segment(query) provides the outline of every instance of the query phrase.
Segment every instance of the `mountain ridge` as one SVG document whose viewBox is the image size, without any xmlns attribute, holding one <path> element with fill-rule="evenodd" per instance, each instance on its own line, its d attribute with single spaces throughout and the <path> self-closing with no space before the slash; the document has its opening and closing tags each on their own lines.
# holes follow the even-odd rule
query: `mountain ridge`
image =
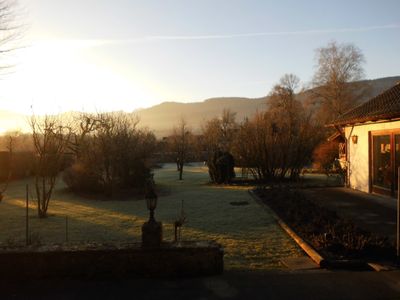
<svg viewBox="0 0 400 300">
<path fill-rule="evenodd" d="M 170 134 L 174 125 L 176 125 L 181 117 L 184 117 L 189 125 L 194 129 L 199 129 L 204 122 L 213 118 L 221 115 L 223 109 L 229 109 L 237 114 L 236 117 L 238 121 L 242 121 L 246 117 L 250 117 L 255 114 L 257 110 L 262 110 L 266 109 L 269 95 L 257 98 L 235 97 L 215 97 L 206 99 L 201 102 L 192 102 L 188 103 L 176 102 L 164 102 L 150 108 L 144 109 L 137 113 L 140 119 L 140 125 L 154 130 L 157 136 L 166 136 Z M 369 89 L 367 93 L 361 97 L 360 102 L 364 102 L 389 88 L 400 81 L 400 76 L 393 76 L 374 79 L 369 79 L 356 82 L 358 84 Z M 302 91 L 296 95 L 300 101 L 305 101 L 310 98 L 317 87 Z"/>
<path fill-rule="evenodd" d="M 169 135 L 173 127 L 178 124 L 180 118 L 185 118 L 189 126 L 195 130 L 199 131 L 204 122 L 220 115 L 224 109 L 229 109 L 236 113 L 236 118 L 239 122 L 246 118 L 250 118 L 258 111 L 266 109 L 269 97 L 268 95 L 255 98 L 241 97 L 216 97 L 208 98 L 200 102 L 182 102 L 166 101 L 148 108 L 142 108 L 129 113 L 139 117 L 140 120 L 139 127 L 146 127 L 155 132 L 158 137 L 161 137 Z M 369 88 L 368 93 L 361 98 L 361 103 L 375 96 L 399 82 L 400 82 L 400 76 L 393 76 L 374 79 L 363 80 L 356 83 Z M 0 110 L 0 131 L 5 131 L 19 128 L 23 131 L 28 131 L 27 116 L 20 114 L 4 110 Z M 311 98 L 313 91 L 319 87 L 302 91 L 296 95 L 300 101 L 306 101 Z"/>
</svg>

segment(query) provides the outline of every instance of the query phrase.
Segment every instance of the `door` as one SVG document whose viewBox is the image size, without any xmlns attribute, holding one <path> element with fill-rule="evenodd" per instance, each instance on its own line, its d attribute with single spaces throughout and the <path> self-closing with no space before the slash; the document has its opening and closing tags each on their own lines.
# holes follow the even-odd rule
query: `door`
<svg viewBox="0 0 400 300">
<path fill-rule="evenodd" d="M 394 145 L 395 143 L 394 150 L 394 168 L 395 166 L 394 172 L 395 176 L 394 185 L 395 194 L 397 193 L 398 187 L 398 169 L 400 165 L 400 134 L 395 134 L 394 137 Z"/>
<path fill-rule="evenodd" d="M 391 192 L 392 184 L 392 167 L 391 160 L 392 162 L 391 151 L 391 135 L 374 135 L 373 138 L 373 156 L 372 179 L 373 187 L 377 189 L 381 189 L 386 190 Z"/>
<path fill-rule="evenodd" d="M 400 133 L 392 131 L 386 131 L 382 132 L 372 132 L 372 143 L 371 147 L 372 153 L 371 157 L 372 161 L 371 168 L 371 175 L 372 191 L 375 192 L 394 196 L 397 192 L 398 186 L 397 182 L 398 178 L 397 170 L 400 165 Z"/>
</svg>

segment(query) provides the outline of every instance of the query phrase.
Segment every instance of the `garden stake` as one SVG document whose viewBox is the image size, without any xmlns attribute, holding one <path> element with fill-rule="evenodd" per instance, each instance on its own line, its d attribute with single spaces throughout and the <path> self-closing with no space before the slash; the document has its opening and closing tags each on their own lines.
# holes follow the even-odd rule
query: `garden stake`
<svg viewBox="0 0 400 300">
<path fill-rule="evenodd" d="M 29 186 L 27 183 L 26 188 L 26 246 L 30 245 L 29 244 Z"/>
<path fill-rule="evenodd" d="M 181 240 L 181 231 L 182 227 L 186 220 L 186 218 L 183 207 L 184 203 L 184 200 L 182 200 L 180 215 L 176 221 L 174 223 L 174 241 L 177 242 Z"/>
<path fill-rule="evenodd" d="M 65 241 L 68 242 L 68 216 L 66 216 L 65 221 Z"/>
<path fill-rule="evenodd" d="M 397 246 L 396 244 L 397 248 L 397 262 L 399 265 L 400 251 L 400 175 L 400 167 L 398 167 L 398 188 L 397 207 Z"/>
</svg>

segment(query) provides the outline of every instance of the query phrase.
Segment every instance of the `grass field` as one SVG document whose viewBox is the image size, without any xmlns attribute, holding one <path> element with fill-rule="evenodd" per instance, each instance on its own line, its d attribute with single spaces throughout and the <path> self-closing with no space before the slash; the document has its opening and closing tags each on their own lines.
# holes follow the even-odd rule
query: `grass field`
<svg viewBox="0 0 400 300">
<path fill-rule="evenodd" d="M 246 188 L 236 187 L 215 186 L 207 184 L 208 180 L 207 169 L 199 164 L 184 167 L 184 180 L 180 182 L 174 164 L 166 164 L 163 168 L 155 170 L 155 180 L 161 192 L 156 213 L 156 219 L 163 222 L 164 240 L 173 240 L 173 223 L 179 213 L 182 199 L 188 223 L 184 225 L 182 232 L 182 240 L 214 240 L 222 244 L 225 250 L 225 263 L 227 269 L 269 269 L 282 267 L 281 258 L 302 256 L 301 250 L 297 246 L 281 229 L 269 214 L 256 203 L 249 195 Z M 30 232 L 35 240 L 44 243 L 65 243 L 65 220 L 68 215 L 68 235 L 70 243 L 86 241 L 93 242 L 140 241 L 141 226 L 148 217 L 145 200 L 106 201 L 85 199 L 70 193 L 60 180 L 49 206 L 49 217 L 45 219 L 38 219 L 34 205 L 30 208 Z M 8 244 L 23 243 L 25 236 L 25 185 L 31 182 L 27 181 L 13 182 L 8 188 L 5 199 L 0 204 L 0 242 Z M 233 206 L 230 202 L 248 202 L 248 205 Z"/>
</svg>

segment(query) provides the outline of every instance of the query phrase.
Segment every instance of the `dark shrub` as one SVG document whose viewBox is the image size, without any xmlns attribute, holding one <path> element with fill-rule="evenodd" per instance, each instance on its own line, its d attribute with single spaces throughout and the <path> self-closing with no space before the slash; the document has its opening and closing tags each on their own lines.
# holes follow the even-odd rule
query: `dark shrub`
<svg viewBox="0 0 400 300">
<path fill-rule="evenodd" d="M 102 190 L 101 184 L 97 179 L 95 174 L 90 172 L 87 167 L 86 167 L 80 163 L 74 163 L 73 165 L 65 170 L 63 174 L 63 180 L 72 191 L 77 192 L 81 192 L 100 193 Z"/>
<path fill-rule="evenodd" d="M 15 152 L 11 154 L 7 151 L 0 151 L 0 181 L 4 181 L 8 179 L 21 179 L 31 175 L 33 171 L 35 161 L 35 157 L 33 152 Z"/>
<path fill-rule="evenodd" d="M 234 167 L 234 158 L 229 152 L 217 151 L 216 150 L 208 161 L 209 174 L 212 182 L 219 184 L 226 183 L 230 183 L 235 176 Z"/>
</svg>

